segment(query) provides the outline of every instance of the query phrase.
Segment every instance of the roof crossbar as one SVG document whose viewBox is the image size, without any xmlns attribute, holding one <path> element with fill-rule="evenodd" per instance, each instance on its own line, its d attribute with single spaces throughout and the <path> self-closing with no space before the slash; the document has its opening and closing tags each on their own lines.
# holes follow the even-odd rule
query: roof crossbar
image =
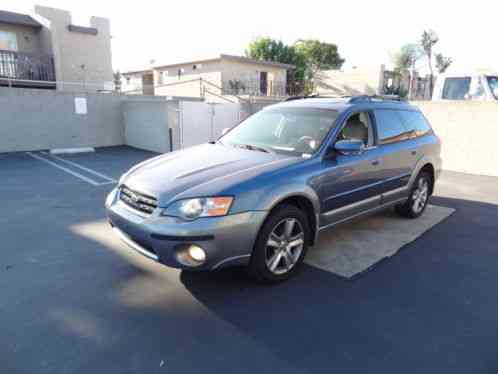
<svg viewBox="0 0 498 374">
<path fill-rule="evenodd" d="M 314 98 L 320 98 L 319 94 L 311 94 L 313 95 L 308 95 L 292 96 L 288 97 L 285 101 L 291 101 L 303 99 Z"/>
<path fill-rule="evenodd" d="M 374 94 L 376 95 L 365 95 L 347 96 L 343 97 L 345 98 L 349 98 L 349 103 L 353 103 L 361 101 L 395 101 L 399 102 L 402 101 L 401 97 L 398 95 L 380 95 Z"/>
</svg>

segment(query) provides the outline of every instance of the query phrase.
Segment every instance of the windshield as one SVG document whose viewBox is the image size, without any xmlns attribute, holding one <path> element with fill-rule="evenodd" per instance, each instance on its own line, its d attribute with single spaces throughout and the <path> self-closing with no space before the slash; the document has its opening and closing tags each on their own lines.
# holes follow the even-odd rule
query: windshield
<svg viewBox="0 0 498 374">
<path fill-rule="evenodd" d="M 236 146 L 240 146 L 250 149 L 281 153 L 299 156 L 310 155 L 316 152 L 334 124 L 338 115 L 337 111 L 325 109 L 305 108 L 279 108 L 265 110 L 258 112 L 241 123 L 220 139 L 220 143 Z"/>
<path fill-rule="evenodd" d="M 492 94 L 494 95 L 495 99 L 497 99 L 498 101 L 498 76 L 488 76 L 487 78 L 488 84 Z"/>
</svg>

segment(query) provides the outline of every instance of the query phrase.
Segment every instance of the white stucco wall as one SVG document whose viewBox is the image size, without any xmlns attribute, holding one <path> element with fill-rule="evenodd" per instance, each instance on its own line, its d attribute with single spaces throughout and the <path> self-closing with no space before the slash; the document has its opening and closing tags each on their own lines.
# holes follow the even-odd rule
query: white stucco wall
<svg viewBox="0 0 498 374">
<path fill-rule="evenodd" d="M 332 70 L 321 71 L 317 75 L 314 82 L 315 91 L 321 95 L 328 96 L 326 95 L 335 96 L 365 94 L 378 94 L 382 72 L 381 68 L 379 66 L 375 67 L 357 68 L 348 71 Z"/>
<path fill-rule="evenodd" d="M 285 69 L 271 66 L 254 63 L 234 61 L 229 59 L 224 59 L 222 62 L 222 81 L 227 85 L 230 80 L 239 80 L 249 89 L 253 91 L 259 91 L 260 73 L 263 72 L 268 72 L 267 80 L 268 82 L 267 95 L 272 96 L 285 96 L 285 92 L 287 71 Z"/>
<path fill-rule="evenodd" d="M 15 25 L 3 23 L 0 22 L 0 31 L 14 33 L 16 36 L 17 45 L 18 49 L 16 52 L 26 53 L 31 54 L 50 54 L 50 50 L 49 53 L 42 49 L 40 38 L 40 29 L 28 26 L 20 25 Z"/>
<path fill-rule="evenodd" d="M 142 94 L 143 86 L 142 73 L 138 73 L 134 74 L 131 74 L 124 76 L 121 77 L 121 92 L 127 94 L 139 95 Z"/>
<path fill-rule="evenodd" d="M 221 87 L 221 72 L 203 72 L 198 74 L 193 74 L 183 75 L 179 78 L 178 76 L 168 76 L 158 81 L 162 83 L 156 83 L 154 91 L 155 95 L 164 96 L 172 96 L 195 97 L 200 98 L 202 94 L 202 87 L 204 86 L 209 90 L 213 91 L 216 94 L 221 94 L 220 90 L 214 86 L 212 87 L 206 84 L 201 84 L 200 78 L 217 86 L 217 87 Z"/>
<path fill-rule="evenodd" d="M 67 28 L 72 22 L 71 13 L 63 10 L 41 6 L 35 6 L 36 17 L 40 19 L 46 25 L 41 36 L 42 44 L 51 48 L 54 58 L 55 72 L 58 83 L 58 89 L 69 91 L 77 91 L 86 90 L 95 91 L 109 88 L 113 81 L 110 24 L 108 19 L 99 17 L 90 17 L 90 27 L 97 29 L 97 36 L 80 32 L 71 31 Z M 61 82 L 77 82 L 77 85 L 64 84 Z"/>
<path fill-rule="evenodd" d="M 286 78 L 286 69 L 255 63 L 235 61 L 231 59 L 222 58 L 198 63 L 179 64 L 166 67 L 159 67 L 154 69 L 155 95 L 200 97 L 201 93 L 201 86 L 198 81 L 200 78 L 219 87 L 230 88 L 229 81 L 240 81 L 248 90 L 259 91 L 260 72 L 268 72 L 268 84 L 267 95 L 280 96 L 285 96 Z M 206 89 L 218 95 L 224 93 L 219 89 L 206 83 Z M 187 82 L 193 80 L 198 80 L 189 83 L 169 85 L 174 83 Z M 217 101 L 215 96 L 211 95 L 210 100 Z M 181 69 L 181 75 L 177 74 Z M 164 84 L 170 86 L 161 87 Z M 209 97 L 208 91 L 205 97 Z M 240 92 L 241 95 L 245 93 Z"/>
</svg>

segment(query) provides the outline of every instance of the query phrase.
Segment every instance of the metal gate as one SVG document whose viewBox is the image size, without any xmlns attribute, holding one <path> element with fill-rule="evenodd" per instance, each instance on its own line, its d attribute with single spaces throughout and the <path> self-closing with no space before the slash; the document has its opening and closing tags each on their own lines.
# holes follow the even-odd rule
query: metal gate
<svg viewBox="0 0 498 374">
<path fill-rule="evenodd" d="M 186 148 L 195 145 L 209 142 L 217 139 L 225 128 L 230 128 L 236 125 L 242 117 L 241 108 L 240 104 L 234 103 L 219 104 L 199 102 L 189 102 L 185 101 L 180 103 L 179 107 L 180 121 L 180 148 Z"/>
</svg>

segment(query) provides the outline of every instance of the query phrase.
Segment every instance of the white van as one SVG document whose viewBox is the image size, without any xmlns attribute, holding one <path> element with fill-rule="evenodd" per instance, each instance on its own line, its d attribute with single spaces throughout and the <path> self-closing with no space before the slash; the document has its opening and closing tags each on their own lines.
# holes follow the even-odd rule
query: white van
<svg viewBox="0 0 498 374">
<path fill-rule="evenodd" d="M 481 73 L 477 74 L 443 74 L 438 77 L 433 92 L 432 100 L 469 100 L 492 101 L 498 101 L 498 74 L 486 74 Z"/>
</svg>

